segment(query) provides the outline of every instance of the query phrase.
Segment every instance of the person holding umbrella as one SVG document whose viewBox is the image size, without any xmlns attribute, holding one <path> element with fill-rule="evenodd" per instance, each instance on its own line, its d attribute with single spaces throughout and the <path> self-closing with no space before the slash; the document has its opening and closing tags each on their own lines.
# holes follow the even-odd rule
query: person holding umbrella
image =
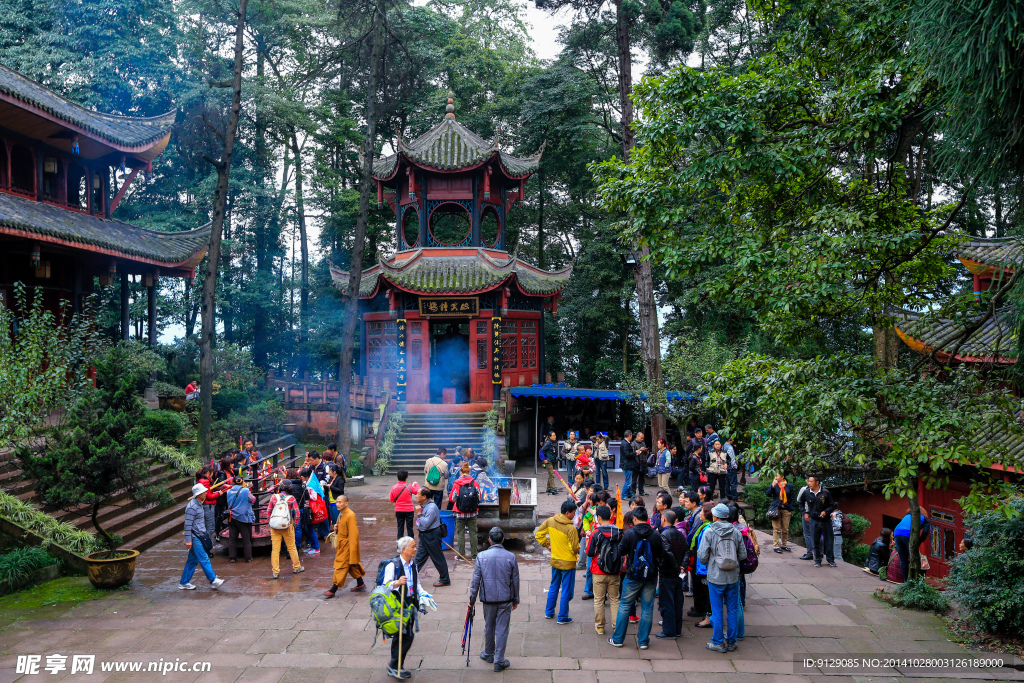
<svg viewBox="0 0 1024 683">
<path fill-rule="evenodd" d="M 467 617 L 467 622 L 471 619 L 478 594 L 483 606 L 485 621 L 485 646 L 479 657 L 489 663 L 493 663 L 495 672 L 500 672 L 509 667 L 510 663 L 505 657 L 511 612 L 517 608 L 520 601 L 520 582 L 519 571 L 515 555 L 503 547 L 504 536 L 501 527 L 494 526 L 488 533 L 489 548 L 477 556 L 471 583 Z"/>
</svg>

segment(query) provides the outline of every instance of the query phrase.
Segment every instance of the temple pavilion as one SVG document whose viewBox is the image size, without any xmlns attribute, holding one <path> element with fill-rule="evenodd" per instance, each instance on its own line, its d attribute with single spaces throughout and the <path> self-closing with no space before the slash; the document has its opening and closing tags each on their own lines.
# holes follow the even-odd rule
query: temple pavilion
<svg viewBox="0 0 1024 683">
<path fill-rule="evenodd" d="M 156 335 L 156 285 L 158 277 L 191 277 L 206 251 L 210 233 L 209 226 L 186 232 L 163 232 L 141 228 L 110 217 L 139 173 L 149 178 L 153 160 L 167 147 L 176 113 L 147 118 L 103 114 L 77 105 L 15 71 L 0 65 L 0 305 L 11 306 L 13 284 L 23 282 L 30 290 L 43 291 L 45 305 L 54 310 L 63 300 L 77 313 L 97 282 L 102 286 L 121 280 L 121 336 L 128 339 L 128 276 L 137 276 L 148 289 L 148 337 L 151 345 Z"/>
<path fill-rule="evenodd" d="M 362 315 L 359 372 L 367 386 L 394 386 L 399 400 L 412 404 L 478 404 L 484 410 L 497 398 L 501 387 L 526 386 L 541 382 L 545 374 L 544 357 L 543 310 L 555 311 L 560 292 L 570 278 L 572 267 L 550 273 L 528 264 L 506 249 L 506 214 L 525 197 L 527 180 L 538 168 L 542 150 L 530 157 L 518 158 L 501 149 L 498 137 L 489 142 L 456 121 L 451 98 L 442 122 L 411 142 L 400 141 L 395 153 L 373 161 L 379 207 L 386 203 L 394 211 L 397 252 L 362 272 L 358 295 Z M 349 272 L 332 267 L 333 284 L 344 294 L 349 296 Z"/>
</svg>

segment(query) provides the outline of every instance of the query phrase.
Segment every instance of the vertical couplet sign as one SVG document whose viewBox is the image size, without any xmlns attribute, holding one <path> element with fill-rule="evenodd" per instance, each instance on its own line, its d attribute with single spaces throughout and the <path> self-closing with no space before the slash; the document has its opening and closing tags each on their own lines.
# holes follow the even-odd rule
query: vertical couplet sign
<svg viewBox="0 0 1024 683">
<path fill-rule="evenodd" d="M 406 400 L 407 371 L 406 358 L 406 333 L 407 323 L 406 319 L 396 319 L 396 340 L 398 356 L 398 365 L 396 381 L 397 396 L 397 400 L 403 402 Z"/>
<path fill-rule="evenodd" d="M 492 379 L 492 384 L 500 385 L 502 381 L 502 341 L 501 334 L 502 332 L 501 317 L 492 317 L 491 322 L 491 341 L 492 355 L 491 359 Z"/>
</svg>

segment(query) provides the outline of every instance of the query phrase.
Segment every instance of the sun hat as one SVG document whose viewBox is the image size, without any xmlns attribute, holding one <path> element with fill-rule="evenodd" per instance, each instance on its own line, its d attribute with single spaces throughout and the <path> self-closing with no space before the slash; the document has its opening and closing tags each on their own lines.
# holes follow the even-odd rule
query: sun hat
<svg viewBox="0 0 1024 683">
<path fill-rule="evenodd" d="M 200 483 L 196 483 L 192 488 L 191 492 L 192 494 L 192 498 L 195 498 L 199 495 L 203 494 L 209 490 L 206 486 Z"/>
</svg>

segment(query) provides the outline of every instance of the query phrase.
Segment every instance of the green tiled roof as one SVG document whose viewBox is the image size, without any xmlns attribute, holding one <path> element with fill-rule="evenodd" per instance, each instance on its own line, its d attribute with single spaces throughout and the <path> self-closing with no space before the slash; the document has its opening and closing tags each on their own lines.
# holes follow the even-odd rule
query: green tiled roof
<svg viewBox="0 0 1024 683">
<path fill-rule="evenodd" d="M 1017 335 L 1014 327 L 1008 318 L 1010 309 L 1004 309 L 999 311 L 968 338 L 957 350 L 957 359 L 993 359 L 998 362 L 1015 362 L 1017 353 Z M 964 324 L 943 318 L 904 311 L 899 316 L 900 321 L 897 326 L 897 331 L 909 346 L 920 353 L 931 353 L 936 347 L 948 353 L 954 349 L 957 340 L 955 335 L 965 328 Z"/>
<path fill-rule="evenodd" d="M 0 64 L 0 93 L 37 107 L 66 123 L 74 125 L 90 132 L 100 139 L 118 146 L 130 148 L 143 147 L 166 136 L 175 120 L 175 111 L 154 117 L 128 117 L 102 113 L 87 109 L 66 99 L 23 75 Z"/>
<path fill-rule="evenodd" d="M 958 249 L 958 257 L 987 265 L 1013 268 L 1022 262 L 1022 249 L 1024 242 L 1021 237 L 1006 237 L 1004 238 L 976 238 L 965 244 Z"/>
<path fill-rule="evenodd" d="M 0 192 L 0 234 L 20 231 L 82 245 L 113 251 L 130 258 L 137 257 L 169 265 L 183 264 L 205 251 L 210 237 L 210 225 L 190 231 L 180 232 L 162 232 L 145 229 L 124 222 L 81 213 L 6 193 Z"/>
<path fill-rule="evenodd" d="M 451 255 L 451 249 L 439 250 L 445 254 L 431 255 L 432 249 L 421 249 L 409 258 L 395 264 L 392 258 L 363 271 L 360 282 L 360 298 L 369 297 L 375 292 L 381 279 L 403 290 L 425 294 L 451 293 L 472 294 L 493 290 L 506 281 L 514 278 L 523 294 L 545 296 L 555 294 L 565 286 L 572 272 L 571 267 L 555 272 L 548 272 L 533 268 L 513 255 L 495 259 L 483 250 L 462 248 L 460 255 Z M 331 272 L 334 284 L 343 294 L 348 292 L 349 272 L 332 267 Z"/>
<path fill-rule="evenodd" d="M 518 177 L 534 173 L 538 169 L 541 152 L 529 158 L 518 158 L 499 150 L 497 140 L 489 142 L 451 118 L 445 118 L 441 123 L 408 144 L 400 140 L 398 153 L 375 160 L 373 166 L 373 175 L 378 178 L 388 178 L 394 173 L 400 154 L 420 166 L 446 171 L 450 171 L 473 166 L 497 154 L 502 167 L 508 175 Z"/>
</svg>

